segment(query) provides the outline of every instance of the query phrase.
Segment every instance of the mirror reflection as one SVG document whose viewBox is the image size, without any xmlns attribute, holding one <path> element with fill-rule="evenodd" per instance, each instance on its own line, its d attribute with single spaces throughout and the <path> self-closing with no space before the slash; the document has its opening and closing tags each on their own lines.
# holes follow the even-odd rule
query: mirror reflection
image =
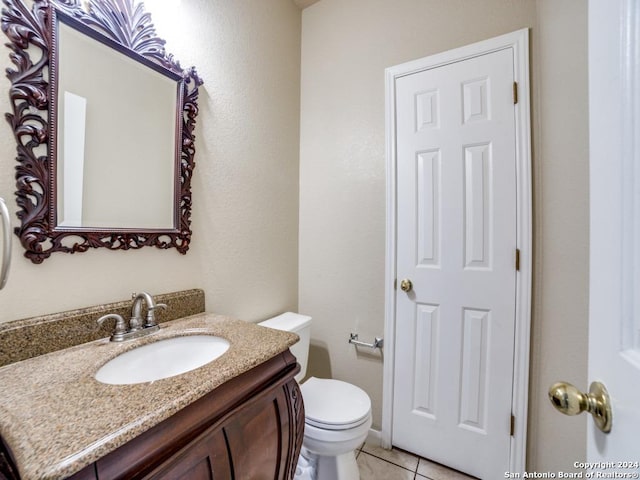
<svg viewBox="0 0 640 480">
<path fill-rule="evenodd" d="M 57 155 L 57 225 L 62 227 L 174 229 L 176 138 L 178 84 L 175 80 L 111 48 L 66 24 L 58 16 Z"/>
</svg>

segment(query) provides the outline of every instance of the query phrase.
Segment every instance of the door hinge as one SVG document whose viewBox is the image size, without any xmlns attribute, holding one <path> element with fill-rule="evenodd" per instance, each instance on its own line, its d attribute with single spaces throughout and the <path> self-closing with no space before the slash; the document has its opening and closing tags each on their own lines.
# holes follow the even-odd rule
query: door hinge
<svg viewBox="0 0 640 480">
<path fill-rule="evenodd" d="M 517 82 L 513 82 L 513 103 L 516 104 L 518 103 L 518 84 Z"/>
<path fill-rule="evenodd" d="M 516 271 L 519 271 L 520 269 L 520 250 L 518 249 L 516 249 L 515 254 L 515 267 Z"/>
<path fill-rule="evenodd" d="M 514 436 L 515 430 L 515 416 L 512 414 L 510 418 L 510 436 Z"/>
</svg>

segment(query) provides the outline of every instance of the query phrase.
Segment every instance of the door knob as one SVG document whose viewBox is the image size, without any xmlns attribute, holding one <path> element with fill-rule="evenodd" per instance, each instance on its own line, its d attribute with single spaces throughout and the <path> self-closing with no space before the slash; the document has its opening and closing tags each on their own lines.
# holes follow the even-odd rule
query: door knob
<svg viewBox="0 0 640 480">
<path fill-rule="evenodd" d="M 610 433 L 612 425 L 612 412 L 610 398 L 604 385 L 599 382 L 594 382 L 590 385 L 590 389 L 588 394 L 582 392 L 570 383 L 558 382 L 551 386 L 549 390 L 549 398 L 554 407 L 562 413 L 568 415 L 576 415 L 584 411 L 592 414 L 597 427 L 605 433 Z"/>
<path fill-rule="evenodd" d="M 407 279 L 403 279 L 400 284 L 400 289 L 407 293 L 411 291 L 413 287 L 411 280 Z"/>
</svg>

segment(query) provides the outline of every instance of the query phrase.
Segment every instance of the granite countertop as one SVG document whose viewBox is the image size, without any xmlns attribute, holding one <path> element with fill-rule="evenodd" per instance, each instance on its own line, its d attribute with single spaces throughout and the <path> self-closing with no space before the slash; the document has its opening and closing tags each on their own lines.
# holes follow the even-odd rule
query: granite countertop
<svg viewBox="0 0 640 480">
<path fill-rule="evenodd" d="M 107 338 L 39 356 L 0 368 L 0 434 L 11 449 L 23 480 L 65 478 L 109 453 L 229 380 L 287 350 L 298 338 L 295 334 L 266 328 L 225 316 L 204 313 L 164 323 L 160 331 L 142 338 L 121 343 L 110 342 Z M 147 383 L 130 385 L 106 385 L 95 380 L 94 374 L 107 361 L 137 346 L 167 338 L 190 334 L 210 334 L 226 338 L 231 346 L 221 357 L 199 368 L 177 376 Z"/>
</svg>

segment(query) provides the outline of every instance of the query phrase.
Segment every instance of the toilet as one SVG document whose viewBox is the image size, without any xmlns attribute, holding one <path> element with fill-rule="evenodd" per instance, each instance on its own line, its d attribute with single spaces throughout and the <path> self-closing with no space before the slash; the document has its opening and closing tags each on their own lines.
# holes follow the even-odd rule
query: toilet
<svg viewBox="0 0 640 480">
<path fill-rule="evenodd" d="M 319 480 L 356 480 L 360 478 L 354 452 L 365 440 L 372 424 L 370 399 L 366 392 L 351 384 L 339 380 L 311 377 L 300 385 L 305 409 L 305 423 L 302 453 L 306 464 L 316 465 L 315 476 L 302 477 L 297 474 L 295 478 L 315 478 Z M 299 383 L 305 377 L 309 351 L 311 320 L 309 316 L 288 312 L 259 323 L 262 326 L 296 333 L 301 340 L 289 348 L 302 368 L 295 378 Z"/>
</svg>

